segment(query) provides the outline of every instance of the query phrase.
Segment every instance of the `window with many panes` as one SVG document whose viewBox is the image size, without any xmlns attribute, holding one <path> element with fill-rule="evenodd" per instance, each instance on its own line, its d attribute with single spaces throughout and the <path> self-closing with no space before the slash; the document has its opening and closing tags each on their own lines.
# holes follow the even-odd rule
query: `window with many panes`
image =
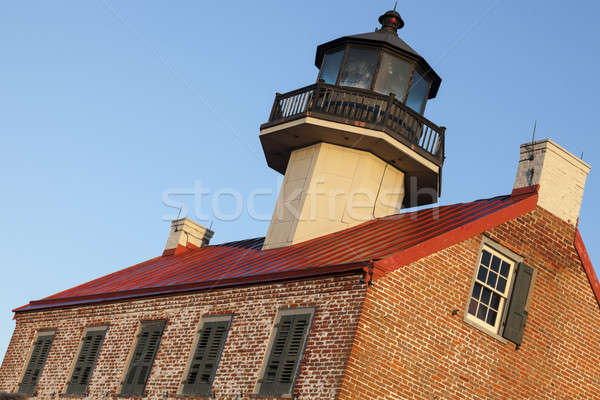
<svg viewBox="0 0 600 400">
<path fill-rule="evenodd" d="M 480 324 L 497 334 L 498 330 L 506 301 L 507 301 L 508 293 L 515 262 L 497 251 L 488 246 L 482 248 L 467 311 L 467 317 L 474 322 Z"/>
<path fill-rule="evenodd" d="M 522 262 L 522 257 L 500 245 L 486 238 L 483 242 L 475 270 L 464 319 L 468 323 L 497 338 L 502 340 L 506 339 L 520 346 L 523 340 L 528 314 L 528 307 L 534 275 L 534 269 Z"/>
</svg>

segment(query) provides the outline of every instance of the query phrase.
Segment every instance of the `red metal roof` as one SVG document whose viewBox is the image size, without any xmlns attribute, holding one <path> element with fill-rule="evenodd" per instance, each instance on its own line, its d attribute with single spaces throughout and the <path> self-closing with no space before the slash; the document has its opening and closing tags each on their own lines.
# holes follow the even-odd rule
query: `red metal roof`
<svg viewBox="0 0 600 400">
<path fill-rule="evenodd" d="M 264 282 L 335 273 L 363 270 L 377 278 L 392 270 L 500 224 L 534 209 L 537 201 L 537 190 L 531 188 L 509 195 L 398 214 L 368 221 L 354 227 L 287 247 L 262 251 L 262 238 L 208 246 L 188 251 L 182 254 L 157 257 L 42 299 L 15 310 L 16 312 L 153 295 L 252 283 Z"/>
</svg>

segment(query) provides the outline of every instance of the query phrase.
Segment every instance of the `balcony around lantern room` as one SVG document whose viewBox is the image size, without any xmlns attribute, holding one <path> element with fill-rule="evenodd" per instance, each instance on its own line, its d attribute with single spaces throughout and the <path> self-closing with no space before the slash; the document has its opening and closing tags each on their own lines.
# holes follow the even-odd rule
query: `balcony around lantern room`
<svg viewBox="0 0 600 400">
<path fill-rule="evenodd" d="M 437 126 L 423 116 L 432 83 L 414 61 L 403 58 L 389 51 L 367 46 L 349 45 L 326 52 L 322 63 L 317 83 L 284 94 L 276 93 L 268 122 L 261 126 L 261 140 L 269 165 L 279 172 L 284 173 L 291 150 L 322 141 L 368 151 L 421 179 L 419 186 L 438 187 L 440 170 L 444 160 L 445 128 Z"/>
</svg>

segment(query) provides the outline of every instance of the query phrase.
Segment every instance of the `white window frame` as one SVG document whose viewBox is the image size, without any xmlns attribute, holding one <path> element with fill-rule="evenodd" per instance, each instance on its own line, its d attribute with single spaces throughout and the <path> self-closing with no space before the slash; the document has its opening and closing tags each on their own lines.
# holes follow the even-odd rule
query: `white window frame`
<svg viewBox="0 0 600 400">
<path fill-rule="evenodd" d="M 516 269 L 519 263 L 523 261 L 523 257 L 490 239 L 485 236 L 481 243 L 471 282 L 470 288 L 468 292 L 464 313 L 463 321 L 468 324 L 504 343 L 508 341 L 501 336 L 503 331 L 513 286 Z M 505 295 L 501 295 L 501 298 L 495 325 L 493 326 L 469 313 L 469 306 L 475 285 L 478 281 L 477 277 L 484 249 L 493 256 L 496 256 L 510 264 Z M 493 292 L 498 293 L 498 292 L 490 288 Z M 487 287 L 487 283 L 482 286 Z"/>
</svg>

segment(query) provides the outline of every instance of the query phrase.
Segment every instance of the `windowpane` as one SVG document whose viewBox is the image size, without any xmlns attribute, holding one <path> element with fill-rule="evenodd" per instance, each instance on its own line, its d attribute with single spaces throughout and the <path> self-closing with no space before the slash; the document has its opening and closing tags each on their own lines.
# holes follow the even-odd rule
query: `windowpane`
<svg viewBox="0 0 600 400">
<path fill-rule="evenodd" d="M 496 310 L 498 310 L 500 303 L 500 295 L 494 293 L 492 297 L 491 307 Z"/>
<path fill-rule="evenodd" d="M 479 269 L 478 275 L 477 278 L 479 281 L 486 282 L 487 273 L 488 271 L 485 267 L 481 266 Z"/>
<path fill-rule="evenodd" d="M 472 297 L 476 298 L 474 299 L 479 299 L 479 298 L 481 291 L 482 286 L 480 284 L 476 283 L 475 284 L 473 289 L 473 293 Z"/>
<path fill-rule="evenodd" d="M 494 272 L 490 272 L 487 279 L 487 282 L 490 287 L 495 288 L 496 283 L 498 275 L 495 273 Z"/>
<path fill-rule="evenodd" d="M 500 277 L 497 284 L 496 289 L 499 291 L 503 293 L 505 292 L 507 280 L 501 277 Z"/>
<path fill-rule="evenodd" d="M 488 311 L 487 307 L 482 304 L 480 304 L 479 309 L 477 313 L 477 318 L 482 319 L 480 320 L 485 321 L 486 317 L 487 309 Z"/>
<path fill-rule="evenodd" d="M 382 54 L 381 62 L 374 90 L 382 94 L 387 95 L 394 93 L 399 100 L 403 102 L 407 89 L 411 71 L 413 67 L 412 65 L 402 60 L 387 53 Z"/>
<path fill-rule="evenodd" d="M 501 260 L 496 256 L 495 256 L 492 258 L 491 269 L 494 271 L 498 272 L 499 270 Z"/>
<path fill-rule="evenodd" d="M 497 312 L 490 310 L 487 317 L 487 323 L 491 325 L 495 325 L 496 322 Z"/>
<path fill-rule="evenodd" d="M 488 252 L 484 250 L 482 251 L 481 264 L 482 264 L 486 266 L 489 266 L 489 263 L 491 258 L 491 254 Z"/>
<path fill-rule="evenodd" d="M 486 305 L 488 305 L 491 297 L 491 290 L 486 288 L 483 288 L 483 290 L 481 298 L 481 302 L 485 304 Z"/>
<path fill-rule="evenodd" d="M 340 50 L 333 52 L 327 54 L 322 64 L 319 78 L 324 80 L 327 84 L 335 84 L 337 81 L 338 74 L 344 55 L 344 49 L 340 49 Z"/>
<path fill-rule="evenodd" d="M 506 262 L 502 262 L 501 270 L 500 272 L 502 276 L 507 277 L 510 269 L 510 264 L 509 264 Z"/>
<path fill-rule="evenodd" d="M 413 77 L 406 104 L 415 111 L 420 114 L 422 114 L 424 110 L 424 106 L 429 92 L 430 85 L 429 81 L 424 78 L 415 70 L 413 74 Z"/>
<path fill-rule="evenodd" d="M 360 88 L 369 89 L 373 80 L 374 75 L 378 60 L 378 51 L 376 50 L 351 47 L 349 51 L 346 61 L 341 74 L 340 85 Z"/>
<path fill-rule="evenodd" d="M 469 306 L 468 311 L 470 314 L 475 315 L 477 310 L 478 302 L 472 299 L 471 300 Z"/>
</svg>

